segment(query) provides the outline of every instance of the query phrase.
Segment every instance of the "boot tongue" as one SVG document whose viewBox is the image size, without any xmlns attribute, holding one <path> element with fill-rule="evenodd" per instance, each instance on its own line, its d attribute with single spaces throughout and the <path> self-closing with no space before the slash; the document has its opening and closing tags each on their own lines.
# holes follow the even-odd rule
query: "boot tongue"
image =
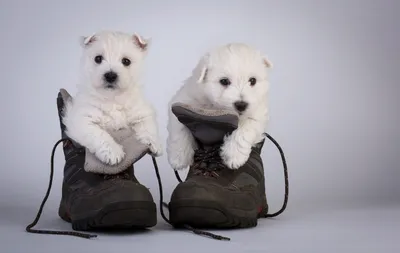
<svg viewBox="0 0 400 253">
<path fill-rule="evenodd" d="M 100 174 L 117 175 L 122 172 L 130 174 L 129 176 L 131 177 L 133 172 L 131 168 L 133 164 L 143 157 L 143 156 L 149 152 L 147 145 L 145 145 L 137 140 L 135 132 L 130 129 L 125 128 L 117 131 L 110 131 L 109 133 L 118 144 L 122 145 L 125 152 L 127 154 L 123 160 L 119 163 L 115 165 L 111 165 L 105 164 L 98 159 L 95 155 L 85 148 L 85 158 L 84 169 L 86 172 L 90 172 Z M 59 113 L 59 117 L 62 134 L 62 138 L 69 138 L 65 133 L 65 126 L 62 122 L 62 115 L 64 107 L 67 102 L 73 101 L 73 97 L 64 89 L 61 89 L 58 95 L 57 102 Z M 82 148 L 82 146 L 70 138 L 74 146 L 78 148 Z M 64 146 L 64 155 L 67 152 Z"/>
<path fill-rule="evenodd" d="M 225 135 L 229 134 L 235 130 L 238 126 L 238 116 L 236 112 L 227 110 L 207 110 L 199 108 L 195 108 L 186 104 L 178 103 L 172 104 L 172 111 L 179 121 L 189 129 L 197 141 L 204 146 L 211 146 L 222 143 Z"/>
</svg>

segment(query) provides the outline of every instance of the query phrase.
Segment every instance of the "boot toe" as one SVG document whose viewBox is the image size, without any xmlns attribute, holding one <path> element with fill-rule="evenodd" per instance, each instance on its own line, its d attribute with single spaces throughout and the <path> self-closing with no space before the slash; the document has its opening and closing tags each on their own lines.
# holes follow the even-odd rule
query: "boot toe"
<svg viewBox="0 0 400 253">
<path fill-rule="evenodd" d="M 188 181 L 179 184 L 174 191 L 171 197 L 171 201 L 169 205 L 170 216 L 171 222 L 177 226 L 185 224 L 200 228 L 204 228 L 215 227 L 220 228 L 243 227 L 248 227 L 255 226 L 257 222 L 257 207 L 253 197 L 245 192 L 232 190 L 217 184 L 193 182 Z"/>
<path fill-rule="evenodd" d="M 72 221 L 74 229 L 81 230 L 88 230 L 92 228 L 131 227 L 151 227 L 155 225 L 157 221 L 156 208 L 153 198 L 149 190 L 144 186 L 138 183 L 130 181 L 106 181 L 94 188 L 89 188 L 85 191 L 81 191 L 69 209 L 61 207 L 60 216 Z"/>
<path fill-rule="evenodd" d="M 81 211 L 93 210 L 97 210 L 102 208 L 108 205 L 117 203 L 132 202 L 138 203 L 149 202 L 154 203 L 153 198 L 149 190 L 144 186 L 139 183 L 128 181 L 115 181 L 105 182 L 97 186 L 98 187 L 88 188 L 85 195 L 82 190 L 76 200 L 75 198 L 74 204 L 71 209 L 77 213 Z"/>
<path fill-rule="evenodd" d="M 254 205 L 254 198 L 247 193 L 239 190 L 235 190 L 216 184 L 204 182 L 203 183 L 187 181 L 179 184 L 174 191 L 171 197 L 171 202 L 192 201 L 215 202 L 227 207 L 246 209 L 251 209 Z"/>
</svg>

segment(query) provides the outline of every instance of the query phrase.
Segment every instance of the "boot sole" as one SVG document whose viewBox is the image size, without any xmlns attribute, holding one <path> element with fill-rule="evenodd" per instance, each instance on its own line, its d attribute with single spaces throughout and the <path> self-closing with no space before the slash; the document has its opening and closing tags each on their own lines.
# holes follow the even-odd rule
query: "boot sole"
<svg viewBox="0 0 400 253">
<path fill-rule="evenodd" d="M 147 228 L 155 226 L 157 222 L 157 217 L 156 206 L 154 202 L 142 202 L 137 201 L 133 202 L 120 202 L 108 204 L 104 208 L 97 210 L 92 210 L 86 213 L 80 213 L 79 215 L 69 214 L 67 210 L 63 204 L 60 205 L 59 216 L 64 220 L 72 224 L 72 229 L 80 231 L 85 231 L 97 229 L 130 228 Z"/>
<path fill-rule="evenodd" d="M 260 216 L 260 212 L 257 210 L 244 210 L 231 208 L 227 208 L 215 202 L 210 201 L 190 200 L 182 200 L 180 201 L 170 202 L 169 207 L 170 217 L 171 223 L 178 227 L 186 224 L 198 228 L 248 228 L 257 226 L 257 221 Z"/>
</svg>

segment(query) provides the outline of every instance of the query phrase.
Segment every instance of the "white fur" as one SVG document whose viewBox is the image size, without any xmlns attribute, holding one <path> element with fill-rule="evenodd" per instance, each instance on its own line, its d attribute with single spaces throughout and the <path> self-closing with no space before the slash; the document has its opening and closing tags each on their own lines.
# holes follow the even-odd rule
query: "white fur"
<svg viewBox="0 0 400 253">
<path fill-rule="evenodd" d="M 269 117 L 268 110 L 268 93 L 269 87 L 268 70 L 272 65 L 260 52 L 247 45 L 239 43 L 231 43 L 214 49 L 203 56 L 189 78 L 185 80 L 184 84 L 170 101 L 169 109 L 172 103 L 179 102 L 207 109 L 235 109 L 233 104 L 238 101 L 244 101 L 248 103 L 248 108 L 239 115 L 239 127 L 229 136 L 225 138 L 220 154 L 225 164 L 232 169 L 236 169 L 242 166 L 247 160 L 250 154 L 252 146 L 259 142 L 264 138 L 263 134 Z M 167 148 L 168 160 L 173 169 L 177 170 L 186 168 L 192 164 L 194 151 L 197 147 L 194 138 L 188 129 L 178 121 L 170 110 L 169 114 Z M 220 78 L 229 78 L 232 83 L 228 86 L 224 86 L 219 83 Z M 254 87 L 250 85 L 249 80 L 253 76 L 257 81 Z"/>
<path fill-rule="evenodd" d="M 162 147 L 159 141 L 155 110 L 145 99 L 142 93 L 140 84 L 140 76 L 147 49 L 148 42 L 137 35 L 130 35 L 124 33 L 103 31 L 82 39 L 83 53 L 81 63 L 81 77 L 78 87 L 78 91 L 72 102 L 67 104 L 64 113 L 63 122 L 66 127 L 66 134 L 80 144 L 86 148 L 104 163 L 114 165 L 120 162 L 126 154 L 121 146 L 110 136 L 109 131 L 125 128 L 134 130 L 139 141 L 149 146 L 150 151 L 156 156 L 162 155 Z M 111 70 L 118 74 L 118 79 L 115 88 L 111 89 L 106 87 L 106 83 L 103 79 L 104 73 Z M 131 65 L 125 66 L 120 62 L 124 57 L 131 60 Z M 93 60 L 98 55 L 102 55 L 104 59 L 100 65 Z"/>
</svg>

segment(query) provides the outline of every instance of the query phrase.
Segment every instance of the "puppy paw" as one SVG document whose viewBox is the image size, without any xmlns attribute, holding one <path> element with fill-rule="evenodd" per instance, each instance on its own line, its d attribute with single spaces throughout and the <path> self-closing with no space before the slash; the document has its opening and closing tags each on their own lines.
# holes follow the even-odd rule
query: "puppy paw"
<svg viewBox="0 0 400 253">
<path fill-rule="evenodd" d="M 153 156 L 158 157 L 163 155 L 163 148 L 161 144 L 162 143 L 156 142 L 152 142 L 148 144 L 150 151 Z"/>
<path fill-rule="evenodd" d="M 139 136 L 138 141 L 147 146 L 149 150 L 151 155 L 155 157 L 161 156 L 163 153 L 163 149 L 162 144 L 158 141 L 153 140 L 156 138 L 146 136 L 144 137 L 140 137 Z"/>
<path fill-rule="evenodd" d="M 251 150 L 251 146 L 250 148 L 246 148 L 243 144 L 236 140 L 234 135 L 232 135 L 226 138 L 225 137 L 224 143 L 221 149 L 220 155 L 224 163 L 228 168 L 233 169 L 237 169 L 244 165 L 247 161 L 250 155 Z"/>
<path fill-rule="evenodd" d="M 194 154 L 194 150 L 190 147 L 190 148 L 175 150 L 170 150 L 168 154 L 168 160 L 171 167 L 175 170 L 180 170 L 185 169 L 190 166 L 192 165 L 193 161 Z"/>
<path fill-rule="evenodd" d="M 106 164 L 111 165 L 115 165 L 119 163 L 124 159 L 125 155 L 125 153 L 122 146 L 116 143 L 113 145 L 103 145 L 95 154 L 100 161 Z"/>
</svg>

